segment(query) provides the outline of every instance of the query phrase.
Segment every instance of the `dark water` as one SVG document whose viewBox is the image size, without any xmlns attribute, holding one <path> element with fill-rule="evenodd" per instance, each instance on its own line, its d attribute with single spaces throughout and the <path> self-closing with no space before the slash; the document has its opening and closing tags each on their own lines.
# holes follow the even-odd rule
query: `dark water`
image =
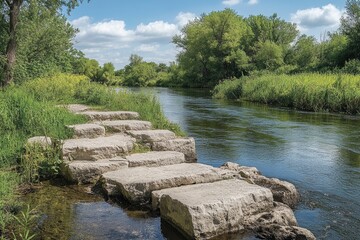
<svg viewBox="0 0 360 240">
<path fill-rule="evenodd" d="M 295 212 L 299 225 L 309 229 L 320 239 L 360 239 L 360 117 L 299 112 L 247 103 L 224 102 L 211 99 L 207 91 L 193 90 L 180 90 L 157 88 L 144 90 L 150 91 L 158 96 L 167 117 L 181 126 L 188 134 L 196 139 L 199 162 L 217 166 L 229 161 L 249 166 L 255 166 L 266 176 L 278 178 L 292 182 L 301 192 L 302 200 Z M 58 191 L 45 207 L 49 212 L 44 217 L 44 228 L 53 230 L 43 232 L 43 239 L 86 239 L 181 239 L 178 234 L 155 217 L 144 211 L 134 210 L 124 205 L 110 204 L 95 196 L 82 194 L 76 188 L 48 186 L 51 191 Z M 223 239 L 241 239 L 240 235 L 226 237 Z M 54 206 L 59 205 L 60 210 L 51 210 Z M 47 226 L 54 221 L 58 223 L 52 226 Z M 69 195 L 67 201 L 61 195 Z"/>
</svg>

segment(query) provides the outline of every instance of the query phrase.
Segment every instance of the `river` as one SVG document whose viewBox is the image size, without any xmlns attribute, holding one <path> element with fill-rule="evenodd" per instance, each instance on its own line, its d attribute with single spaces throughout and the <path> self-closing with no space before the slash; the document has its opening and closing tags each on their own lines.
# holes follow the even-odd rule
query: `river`
<svg viewBox="0 0 360 240">
<path fill-rule="evenodd" d="M 205 90 L 154 88 L 140 91 L 149 91 L 158 97 L 166 116 L 172 121 L 179 124 L 186 133 L 196 139 L 198 162 L 219 166 L 228 161 L 248 166 L 255 166 L 266 176 L 279 178 L 293 183 L 301 193 L 301 202 L 294 211 L 299 225 L 312 231 L 318 239 L 359 239 L 360 213 L 360 117 L 302 112 L 243 102 L 227 102 L 211 99 L 209 92 Z M 50 190 L 55 192 L 47 203 L 41 202 L 43 209 L 52 209 L 55 202 L 61 206 L 54 216 L 47 212 L 43 215 L 45 230 L 52 217 L 60 218 L 64 212 L 68 213 L 55 228 L 64 239 L 181 239 L 157 217 L 145 211 L 140 211 L 123 204 L 110 204 L 95 196 L 85 197 L 80 194 L 71 194 L 70 201 L 60 200 L 55 196 L 68 194 L 77 190 L 71 187 L 49 185 Z M 43 231 L 43 239 L 51 239 L 55 236 L 53 230 Z M 238 235 L 230 238 L 239 239 Z M 35 198 L 32 202 L 39 204 Z"/>
</svg>

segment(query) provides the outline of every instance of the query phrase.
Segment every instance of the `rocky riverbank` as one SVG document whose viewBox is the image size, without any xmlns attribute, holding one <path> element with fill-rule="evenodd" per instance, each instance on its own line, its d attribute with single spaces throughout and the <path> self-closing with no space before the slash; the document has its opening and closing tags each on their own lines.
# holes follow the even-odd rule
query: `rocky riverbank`
<svg viewBox="0 0 360 240">
<path fill-rule="evenodd" d="M 180 138 L 170 131 L 152 129 L 151 123 L 138 120 L 139 114 L 132 112 L 106 112 L 94 111 L 83 105 L 69 105 L 68 110 L 88 116 L 90 123 L 81 125 L 69 126 L 74 132 L 74 139 L 65 140 L 62 149 L 64 163 L 62 169 L 64 177 L 73 182 L 80 183 L 90 183 L 100 187 L 109 196 L 121 196 L 132 204 L 151 207 L 155 211 L 159 211 L 161 218 L 165 220 L 183 233 L 189 239 L 207 239 L 223 234 L 245 230 L 252 230 L 258 236 L 262 238 L 281 239 L 315 239 L 311 232 L 298 226 L 291 207 L 295 206 L 299 198 L 296 188 L 290 183 L 262 176 L 257 169 L 241 166 L 231 163 L 226 163 L 220 168 L 215 168 L 207 165 L 196 163 L 195 142 L 193 138 Z M 139 147 L 150 151 L 137 153 Z"/>
</svg>

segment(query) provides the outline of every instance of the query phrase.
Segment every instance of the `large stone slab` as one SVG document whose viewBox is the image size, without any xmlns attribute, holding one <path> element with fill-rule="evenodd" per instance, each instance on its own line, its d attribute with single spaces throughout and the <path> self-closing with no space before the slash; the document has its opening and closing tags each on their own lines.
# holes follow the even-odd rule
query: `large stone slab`
<svg viewBox="0 0 360 240">
<path fill-rule="evenodd" d="M 151 122 L 146 121 L 132 120 L 116 120 L 112 121 L 105 121 L 98 123 L 103 126 L 108 130 L 112 132 L 123 132 L 133 130 L 148 130 L 152 128 L 152 126 Z"/>
<path fill-rule="evenodd" d="M 128 168 L 128 161 L 123 158 L 117 157 L 110 159 L 106 159 L 95 161 L 74 161 L 65 163 L 62 169 L 62 173 L 65 178 L 69 181 L 78 183 L 83 184 L 89 183 L 93 183 L 98 180 L 101 175 L 106 172 L 113 171 L 123 168 Z"/>
<path fill-rule="evenodd" d="M 85 112 L 81 112 L 77 113 L 80 114 L 84 115 L 90 119 L 91 120 L 96 120 L 100 121 L 109 120 L 124 120 L 137 119 L 139 118 L 139 114 L 137 112 L 123 111 L 83 111 Z"/>
<path fill-rule="evenodd" d="M 119 134 L 106 137 L 100 137 L 92 139 L 86 138 L 65 140 L 63 146 L 63 160 L 87 160 L 94 161 L 102 159 L 112 158 L 122 154 L 126 154 L 133 149 L 134 141 L 130 136 L 124 135 Z"/>
<path fill-rule="evenodd" d="M 181 231 L 186 236 L 191 239 L 208 239 L 226 233 L 236 232 L 245 229 L 246 219 L 252 215 L 267 210 L 273 206 L 273 197 L 270 190 L 241 180 L 233 179 L 211 183 L 199 184 L 179 187 L 160 191 L 161 192 L 160 207 L 160 213 L 162 218 Z"/>
<path fill-rule="evenodd" d="M 140 167 L 124 169 L 103 174 L 104 186 L 109 195 L 121 195 L 129 201 L 129 202 L 137 204 L 142 204 L 150 202 L 151 194 L 152 191 L 192 184 L 218 181 L 230 176 L 225 175 L 228 171 L 201 164 L 193 163 L 182 163 L 173 165 L 157 167 Z"/>
<path fill-rule="evenodd" d="M 175 133 L 168 130 L 141 130 L 139 131 L 128 131 L 129 134 L 137 139 L 137 141 L 145 143 L 149 143 L 151 144 L 155 142 L 164 141 L 168 140 L 173 139 L 176 137 Z"/>
<path fill-rule="evenodd" d="M 274 178 L 268 178 L 262 175 L 255 167 L 251 167 L 241 166 L 238 164 L 230 162 L 227 162 L 220 167 L 227 170 L 233 171 L 241 177 L 245 179 L 250 182 L 254 183 L 260 186 L 268 188 L 272 191 L 275 201 L 284 203 L 291 207 L 295 207 L 299 200 L 300 196 L 295 186 L 291 183 Z"/>
<path fill-rule="evenodd" d="M 105 129 L 104 127 L 97 124 L 79 124 L 77 125 L 69 125 L 68 127 L 73 130 L 74 134 L 73 137 L 76 138 L 95 138 L 103 136 L 105 136 Z"/>
<path fill-rule="evenodd" d="M 172 151 L 164 151 L 162 152 L 152 152 L 133 154 L 131 155 L 126 157 L 129 163 L 129 167 L 138 167 L 140 166 L 155 167 L 167 165 L 177 164 L 184 163 L 185 161 L 185 157 L 183 153 Z"/>
<path fill-rule="evenodd" d="M 185 158 L 187 162 L 196 162 L 197 158 L 194 138 L 178 138 L 174 139 L 170 139 L 165 141 L 158 142 L 154 142 L 152 145 L 152 150 L 155 151 L 176 151 L 181 152 L 185 154 Z"/>
</svg>

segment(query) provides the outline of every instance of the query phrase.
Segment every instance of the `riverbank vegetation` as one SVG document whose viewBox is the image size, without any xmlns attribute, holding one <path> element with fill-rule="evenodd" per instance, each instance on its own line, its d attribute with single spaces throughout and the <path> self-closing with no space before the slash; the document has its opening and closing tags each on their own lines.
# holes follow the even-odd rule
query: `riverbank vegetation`
<svg viewBox="0 0 360 240">
<path fill-rule="evenodd" d="M 275 75 L 267 74 L 262 76 L 252 77 L 246 77 L 238 79 L 234 79 L 225 81 L 216 86 L 213 91 L 214 98 L 229 99 L 238 99 L 293 108 L 300 110 L 315 111 L 340 112 L 350 114 L 360 114 L 360 79 L 358 76 L 341 74 L 308 74 L 286 75 Z"/>
</svg>

